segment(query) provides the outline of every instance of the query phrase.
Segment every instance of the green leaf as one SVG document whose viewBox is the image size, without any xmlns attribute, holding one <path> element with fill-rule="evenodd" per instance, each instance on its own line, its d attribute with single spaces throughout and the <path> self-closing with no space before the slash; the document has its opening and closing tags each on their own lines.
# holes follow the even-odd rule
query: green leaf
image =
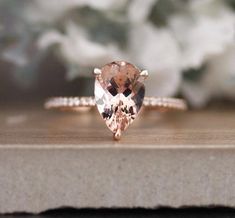
<svg viewBox="0 0 235 218">
<path fill-rule="evenodd" d="M 106 44 L 108 44 L 114 42 L 118 44 L 119 46 L 124 47 L 126 46 L 128 34 L 128 25 L 127 21 L 125 21 L 118 19 L 118 12 L 113 11 L 112 14 L 102 13 L 104 12 L 88 7 L 83 7 L 81 8 L 77 8 L 71 12 L 70 13 L 69 17 L 76 23 L 80 26 L 84 27 L 88 32 L 90 36 L 91 40 L 93 40 L 99 43 Z M 122 12 L 120 12 L 120 16 L 123 16 Z"/>
<path fill-rule="evenodd" d="M 232 10 L 235 10 L 235 0 L 226 0 L 229 6 L 230 6 L 234 9 Z"/>
<path fill-rule="evenodd" d="M 177 13 L 181 13 L 185 11 L 187 7 L 186 7 L 188 3 L 188 0 L 158 0 L 154 5 L 149 15 L 149 20 L 157 26 L 160 27 L 166 26 L 168 22 L 169 17 Z"/>
<path fill-rule="evenodd" d="M 206 66 L 205 64 L 203 65 L 199 68 L 196 69 L 192 68 L 189 69 L 183 72 L 183 79 L 187 81 L 193 82 L 197 82 L 200 81 L 200 80 L 206 71 Z"/>
</svg>

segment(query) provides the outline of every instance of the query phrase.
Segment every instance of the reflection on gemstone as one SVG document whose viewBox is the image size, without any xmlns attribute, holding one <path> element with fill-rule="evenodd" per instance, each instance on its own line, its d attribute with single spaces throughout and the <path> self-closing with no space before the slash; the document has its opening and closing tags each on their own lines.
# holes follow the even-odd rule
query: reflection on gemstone
<svg viewBox="0 0 235 218">
<path fill-rule="evenodd" d="M 132 91 L 128 88 L 123 92 L 124 97 L 125 96 L 126 97 L 131 94 Z"/>
<path fill-rule="evenodd" d="M 101 68 L 101 75 L 96 76 L 95 87 L 95 97 L 97 106 L 99 111 L 106 123 L 109 129 L 114 133 L 119 133 L 127 128 L 133 121 L 136 117 L 142 105 L 144 97 L 145 92 L 145 88 L 142 82 L 139 81 L 140 71 L 136 67 L 129 63 L 121 61 L 123 62 L 113 62 L 108 64 Z"/>
<path fill-rule="evenodd" d="M 116 94 L 118 93 L 116 88 L 112 86 L 111 86 L 107 88 L 110 93 L 114 96 L 118 95 Z"/>
</svg>

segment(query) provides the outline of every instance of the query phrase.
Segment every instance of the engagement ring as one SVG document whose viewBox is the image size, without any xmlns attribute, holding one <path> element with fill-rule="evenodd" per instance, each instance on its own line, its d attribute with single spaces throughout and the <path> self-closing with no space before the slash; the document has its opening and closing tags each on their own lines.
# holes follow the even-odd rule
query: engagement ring
<svg viewBox="0 0 235 218">
<path fill-rule="evenodd" d="M 142 106 L 159 110 L 187 110 L 187 105 L 185 101 L 181 99 L 164 97 L 145 97 L 145 90 L 144 81 L 148 76 L 147 70 L 140 71 L 137 67 L 127 62 L 121 61 L 116 61 L 105 65 L 100 69 L 96 68 L 94 69 L 95 81 L 94 97 L 55 97 L 48 99 L 45 103 L 45 109 L 78 109 L 84 107 L 92 107 L 96 105 L 107 126 L 112 131 L 115 140 L 119 140 L 123 131 L 132 123 L 137 116 Z"/>
</svg>

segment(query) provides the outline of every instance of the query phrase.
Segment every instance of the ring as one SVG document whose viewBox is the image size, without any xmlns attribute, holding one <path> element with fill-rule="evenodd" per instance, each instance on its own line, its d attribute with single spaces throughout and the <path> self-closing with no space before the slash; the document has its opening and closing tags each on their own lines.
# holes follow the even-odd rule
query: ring
<svg viewBox="0 0 235 218">
<path fill-rule="evenodd" d="M 132 123 L 137 116 L 142 106 L 152 109 L 163 110 L 180 110 L 182 111 L 187 110 L 187 104 L 183 99 L 163 97 L 145 97 L 145 90 L 144 81 L 148 76 L 148 71 L 146 70 L 141 71 L 133 65 L 124 61 L 115 61 L 105 65 L 100 69 L 96 68 L 94 69 L 95 81 L 94 97 L 54 97 L 47 99 L 44 105 L 46 109 L 68 109 L 75 110 L 83 108 L 89 108 L 96 105 L 107 126 L 112 131 L 115 140 L 119 140 L 123 131 Z"/>
</svg>

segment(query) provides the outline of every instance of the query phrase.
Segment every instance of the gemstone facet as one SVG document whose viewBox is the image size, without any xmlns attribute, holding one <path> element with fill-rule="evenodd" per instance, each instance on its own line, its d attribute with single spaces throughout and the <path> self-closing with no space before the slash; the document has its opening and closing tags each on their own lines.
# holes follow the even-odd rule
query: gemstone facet
<svg viewBox="0 0 235 218">
<path fill-rule="evenodd" d="M 133 121 L 136 117 L 142 105 L 145 93 L 145 88 L 140 78 L 140 70 L 131 64 L 123 61 L 118 61 L 107 64 L 101 68 L 101 74 L 96 74 L 95 87 L 95 98 L 98 109 L 99 112 L 105 121 L 107 126 L 113 133 L 117 135 L 116 139 L 121 136 L 121 132 L 125 130 Z"/>
</svg>

